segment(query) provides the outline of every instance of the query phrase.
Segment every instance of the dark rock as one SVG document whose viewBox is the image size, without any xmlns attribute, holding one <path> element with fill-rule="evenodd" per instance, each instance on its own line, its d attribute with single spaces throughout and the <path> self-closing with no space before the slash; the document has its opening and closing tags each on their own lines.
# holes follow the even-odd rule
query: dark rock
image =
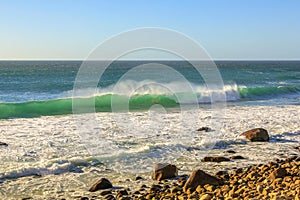
<svg viewBox="0 0 300 200">
<path fill-rule="evenodd" d="M 137 195 L 141 194 L 140 191 L 136 191 L 132 193 L 135 195 Z"/>
<path fill-rule="evenodd" d="M 215 176 L 220 176 L 228 174 L 228 172 L 226 171 L 219 171 L 217 172 L 216 172 Z"/>
<path fill-rule="evenodd" d="M 226 171 L 219 171 L 215 174 L 215 178 L 216 177 L 222 180 L 223 179 L 224 180 L 228 180 L 230 177 L 228 172 Z"/>
<path fill-rule="evenodd" d="M 167 164 L 159 163 L 154 166 L 154 171 L 153 171 L 151 176 L 153 180 L 157 180 L 159 181 L 164 179 L 173 178 L 177 176 L 178 174 L 178 170 L 176 166 L 171 164 Z"/>
<path fill-rule="evenodd" d="M 96 182 L 89 190 L 90 192 L 94 192 L 98 190 L 104 189 L 108 189 L 113 187 L 111 182 L 107 179 L 106 178 L 102 178 Z"/>
<path fill-rule="evenodd" d="M 258 141 L 269 141 L 269 136 L 267 130 L 266 130 L 262 128 L 254 128 L 256 129 L 249 130 L 241 134 L 243 136 L 244 136 L 248 139 L 253 142 Z"/>
<path fill-rule="evenodd" d="M 229 158 L 218 156 L 220 157 L 205 157 L 200 161 L 205 162 L 219 162 L 230 161 L 230 159 Z"/>
<path fill-rule="evenodd" d="M 0 142 L 0 146 L 8 146 L 8 144 L 3 142 Z"/>
<path fill-rule="evenodd" d="M 193 191 L 200 185 L 203 186 L 206 184 L 214 185 L 218 185 L 220 184 L 220 180 L 217 178 L 208 174 L 203 171 L 199 169 L 192 172 L 189 178 L 185 184 L 183 188 L 184 192 L 188 192 L 187 191 L 189 188 L 192 192 Z"/>
<path fill-rule="evenodd" d="M 137 176 L 135 179 L 135 181 L 139 180 L 143 180 L 144 178 L 140 176 Z"/>
<path fill-rule="evenodd" d="M 161 190 L 162 188 L 162 186 L 158 185 L 151 185 L 151 187 L 149 189 L 149 193 L 155 193 Z"/>
<path fill-rule="evenodd" d="M 123 196 L 129 195 L 128 194 L 127 190 L 119 190 L 118 192 L 117 190 L 117 195 L 115 195 L 119 198 Z"/>
<path fill-rule="evenodd" d="M 203 131 L 207 132 L 211 131 L 211 128 L 207 127 L 202 127 L 196 130 L 199 131 Z"/>
<path fill-rule="evenodd" d="M 232 156 L 229 158 L 234 160 L 237 159 L 246 159 L 242 156 L 236 155 L 237 156 Z"/>
<path fill-rule="evenodd" d="M 87 197 L 81 197 L 80 200 L 89 200 L 89 198 Z"/>
<path fill-rule="evenodd" d="M 269 175 L 269 179 L 272 180 L 274 180 L 278 178 L 282 178 L 287 175 L 287 173 L 286 169 L 282 168 L 279 168 L 275 170 Z"/>
<path fill-rule="evenodd" d="M 231 154 L 237 153 L 235 151 L 231 150 L 227 150 L 223 152 L 226 153 L 233 153 Z"/>
</svg>

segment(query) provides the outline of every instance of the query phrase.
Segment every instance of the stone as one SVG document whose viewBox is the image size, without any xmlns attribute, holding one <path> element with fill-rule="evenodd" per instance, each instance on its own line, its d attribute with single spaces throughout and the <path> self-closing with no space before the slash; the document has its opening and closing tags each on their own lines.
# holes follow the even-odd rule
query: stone
<svg viewBox="0 0 300 200">
<path fill-rule="evenodd" d="M 204 187 L 207 191 L 212 192 L 214 191 L 215 187 L 212 185 L 205 185 Z"/>
<path fill-rule="evenodd" d="M 117 196 L 119 198 L 123 196 L 129 195 L 128 194 L 127 190 L 121 190 L 117 191 L 116 197 Z"/>
<path fill-rule="evenodd" d="M 215 173 L 215 176 L 219 176 L 226 175 L 229 173 L 226 171 L 219 171 Z"/>
<path fill-rule="evenodd" d="M 240 159 L 246 159 L 242 156 L 238 155 L 234 156 L 232 156 L 229 158 L 233 160 Z"/>
<path fill-rule="evenodd" d="M 202 127 L 196 130 L 199 131 L 203 131 L 207 132 L 211 131 L 211 128 L 207 127 Z"/>
<path fill-rule="evenodd" d="M 151 193 L 155 193 L 161 190 L 162 188 L 162 186 L 158 185 L 153 185 L 149 188 L 149 192 Z"/>
<path fill-rule="evenodd" d="M 254 128 L 256 129 L 249 130 L 241 134 L 241 135 L 246 137 L 248 139 L 253 142 L 258 141 L 269 141 L 269 138 L 268 131 L 262 128 Z"/>
<path fill-rule="evenodd" d="M 212 196 L 208 194 L 205 194 L 201 196 L 200 199 L 201 200 L 211 200 L 212 198 Z"/>
<path fill-rule="evenodd" d="M 225 157 L 219 156 L 217 157 L 205 157 L 200 161 L 205 162 L 219 162 L 230 161 L 230 159 Z"/>
<path fill-rule="evenodd" d="M 176 166 L 171 164 L 161 163 L 159 163 L 154 166 L 154 171 L 153 171 L 151 176 L 153 180 L 155 180 L 160 181 L 164 179 L 175 178 L 178 174 L 178 170 Z"/>
<path fill-rule="evenodd" d="M 8 146 L 8 144 L 3 142 L 0 142 L 0 146 Z"/>
<path fill-rule="evenodd" d="M 95 183 L 94 184 L 89 190 L 90 192 L 94 192 L 99 190 L 112 188 L 113 187 L 111 182 L 107 179 L 106 178 L 102 178 Z"/>
<path fill-rule="evenodd" d="M 232 154 L 237 153 L 233 150 L 227 150 L 223 152 L 226 153 L 230 153 Z"/>
<path fill-rule="evenodd" d="M 189 178 L 185 184 L 183 188 L 184 192 L 185 192 L 190 188 L 193 192 L 199 185 L 203 186 L 207 184 L 214 185 L 218 185 L 220 184 L 220 180 L 217 178 L 208 174 L 203 171 L 199 169 L 192 172 Z"/>
<path fill-rule="evenodd" d="M 143 180 L 144 178 L 140 176 L 137 176 L 135 179 L 135 181 L 139 180 Z"/>
<path fill-rule="evenodd" d="M 270 181 L 271 180 L 274 180 L 278 178 L 282 178 L 287 175 L 287 173 L 286 169 L 282 168 L 277 168 L 279 169 L 275 169 L 269 176 Z"/>
</svg>

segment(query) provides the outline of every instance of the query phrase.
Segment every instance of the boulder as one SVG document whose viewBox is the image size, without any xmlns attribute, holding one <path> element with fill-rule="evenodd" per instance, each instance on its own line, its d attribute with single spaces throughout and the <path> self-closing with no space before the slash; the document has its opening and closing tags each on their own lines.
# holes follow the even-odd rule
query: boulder
<svg viewBox="0 0 300 200">
<path fill-rule="evenodd" d="M 244 157 L 239 155 L 234 155 L 236 156 L 232 156 L 229 158 L 234 160 L 237 159 L 246 159 Z"/>
<path fill-rule="evenodd" d="M 178 174 L 178 170 L 176 166 L 171 164 L 165 163 L 159 163 L 154 165 L 154 170 L 151 175 L 152 179 L 155 180 L 159 181 L 165 179 L 173 178 L 177 176 Z"/>
<path fill-rule="evenodd" d="M 106 178 L 102 178 L 99 180 L 94 184 L 93 185 L 89 190 L 90 192 L 94 192 L 98 190 L 107 189 L 112 188 L 113 186 L 111 182 L 107 179 Z"/>
<path fill-rule="evenodd" d="M 269 141 L 269 138 L 268 131 L 262 128 L 254 128 L 256 129 L 249 130 L 241 134 L 241 135 L 246 137 L 248 139 L 253 142 L 258 141 Z"/>
<path fill-rule="evenodd" d="M 3 142 L 0 142 L 0 146 L 8 146 L 8 144 Z"/>
<path fill-rule="evenodd" d="M 237 153 L 233 150 L 227 150 L 223 152 L 226 153 L 234 154 Z"/>
<path fill-rule="evenodd" d="M 282 168 L 277 168 L 279 169 L 275 169 L 269 176 L 270 181 L 271 180 L 274 180 L 278 178 L 282 178 L 287 175 L 287 173 L 286 169 Z"/>
<path fill-rule="evenodd" d="M 230 159 L 225 157 L 217 156 L 219 157 L 205 157 L 200 161 L 205 162 L 219 162 L 230 161 Z"/>
<path fill-rule="evenodd" d="M 136 176 L 135 179 L 135 181 L 141 180 L 145 179 L 144 178 L 140 176 Z"/>
<path fill-rule="evenodd" d="M 186 192 L 190 189 L 192 191 L 194 191 L 199 185 L 203 186 L 207 184 L 212 185 L 219 185 L 220 183 L 220 179 L 217 178 L 208 174 L 203 171 L 199 169 L 194 171 L 190 174 L 190 175 L 189 179 L 186 182 L 183 188 L 184 192 Z"/>
<path fill-rule="evenodd" d="M 199 131 L 203 131 L 207 132 L 211 131 L 211 128 L 207 127 L 202 127 L 196 130 Z"/>
</svg>

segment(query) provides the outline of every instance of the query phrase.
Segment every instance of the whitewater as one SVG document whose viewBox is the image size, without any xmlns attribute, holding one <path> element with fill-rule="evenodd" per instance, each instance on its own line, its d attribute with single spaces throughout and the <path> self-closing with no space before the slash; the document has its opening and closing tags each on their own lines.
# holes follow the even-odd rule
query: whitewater
<svg viewBox="0 0 300 200">
<path fill-rule="evenodd" d="M 131 79 L 119 81 L 120 78 L 134 66 L 142 64 L 148 61 L 122 61 L 114 63 L 103 75 L 96 88 L 85 88 L 76 95 L 73 89 L 76 76 L 81 64 L 79 61 L 0 61 L 0 141 L 8 145 L 0 145 L 0 199 L 15 199 L 29 197 L 36 199 L 53 198 L 61 198 L 74 199 L 82 196 L 93 197 L 87 190 L 100 177 L 109 177 L 115 186 L 137 188 L 144 184 L 150 185 L 151 180 L 149 176 L 154 164 L 160 162 L 169 162 L 178 166 L 180 174 L 187 174 L 197 167 L 209 173 L 271 161 L 299 154 L 293 147 L 299 146 L 300 140 L 299 124 L 300 120 L 300 61 L 220 61 L 216 62 L 224 84 L 220 90 L 213 91 L 208 89 L 204 81 L 188 63 L 179 61 L 162 61 L 163 64 L 170 66 L 184 76 L 188 83 L 187 88 L 181 81 L 160 82 L 150 79 L 141 80 Z M 270 135 L 270 143 L 249 142 L 239 134 L 256 127 L 267 129 Z M 231 156 L 225 150 L 233 150 L 247 159 L 218 163 L 205 163 L 200 160 L 205 156 Z M 92 102 L 94 106 L 92 110 L 74 113 L 74 101 L 84 108 Z M 195 131 L 201 127 L 210 127 L 211 131 L 207 132 Z M 138 175 L 146 178 L 137 182 L 133 181 Z"/>
<path fill-rule="evenodd" d="M 92 196 L 87 191 L 91 183 L 97 180 L 98 176 L 107 176 L 115 185 L 128 187 L 132 183 L 134 188 L 150 181 L 149 176 L 155 162 L 171 162 L 179 167 L 181 175 L 187 173 L 197 167 L 212 173 L 220 170 L 224 170 L 256 163 L 264 163 L 279 158 L 285 158 L 297 153 L 294 147 L 300 144 L 299 120 L 300 112 L 299 106 L 231 106 L 226 109 L 226 117 L 223 123 L 223 128 L 217 133 L 212 126 L 212 132 L 200 132 L 196 131 L 199 127 L 211 125 L 211 111 L 206 108 L 200 108 L 196 110 L 175 111 L 165 112 L 161 110 L 155 110 L 126 113 L 119 113 L 117 117 L 112 113 L 106 113 L 102 112 L 96 113 L 97 120 L 101 122 L 93 130 L 102 137 L 107 137 L 113 145 L 113 149 L 106 145 L 102 150 L 101 155 L 92 151 L 92 144 L 85 143 L 77 123 L 72 115 L 54 116 L 45 116 L 37 118 L 25 118 L 0 120 L 1 137 L 9 146 L 0 148 L 0 159 L 2 163 L 0 171 L 0 197 L 13 199 L 28 196 L 36 198 L 48 197 L 63 198 L 74 198 L 78 196 Z M 251 143 L 239 135 L 244 131 L 255 127 L 262 127 L 268 130 L 271 138 L 269 143 Z M 247 159 L 221 163 L 204 163 L 200 161 L 204 156 L 221 155 L 228 156 L 224 151 L 231 149 Z M 148 178 L 138 183 L 127 182 L 126 179 L 133 179 L 138 175 Z M 181 115 L 188 116 L 199 116 L 198 123 L 189 123 L 190 118 L 180 119 Z M 129 126 L 125 122 L 128 117 L 136 123 Z M 147 131 L 141 133 L 139 127 L 144 125 Z M 91 118 L 90 114 L 82 114 L 85 118 Z"/>
</svg>

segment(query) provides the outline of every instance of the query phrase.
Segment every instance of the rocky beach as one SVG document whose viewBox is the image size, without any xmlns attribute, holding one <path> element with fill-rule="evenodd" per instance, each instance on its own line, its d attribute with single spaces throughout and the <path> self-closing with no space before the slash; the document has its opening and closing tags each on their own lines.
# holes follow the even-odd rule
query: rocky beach
<svg viewBox="0 0 300 200">
<path fill-rule="evenodd" d="M 202 149 L 200 145 L 185 146 L 176 150 L 181 151 L 179 156 L 174 158 L 172 153 L 156 158 L 151 156 L 158 154 L 153 147 L 132 152 L 132 156 L 127 157 L 107 163 L 101 162 L 101 158 L 93 157 L 87 150 L 76 131 L 76 125 L 71 115 L 1 120 L 1 138 L 0 153 L 2 165 L 0 173 L 0 195 L 2 199 L 295 199 L 299 198 L 299 143 L 300 139 L 299 124 L 299 106 L 257 106 L 253 107 L 241 106 L 229 106 L 226 110 L 226 117 L 222 131 L 223 135 L 211 149 Z M 213 127 L 209 127 L 210 113 L 208 109 L 200 109 L 196 111 L 191 110 L 183 111 L 188 117 L 189 112 L 198 112 L 201 123 L 185 128 L 186 133 L 191 132 L 196 135 L 214 134 Z M 114 118 L 110 117 L 111 113 L 96 113 L 97 117 L 102 120 L 101 129 L 108 132 L 120 130 L 112 126 Z M 182 130 L 179 123 L 175 120 L 180 113 L 174 111 L 163 115 L 170 117 L 164 124 L 175 123 L 171 130 L 178 130 L 175 135 Z M 149 112 L 131 113 L 140 119 Z M 119 137 L 110 135 L 111 140 L 120 141 Z M 147 141 L 141 145 L 148 146 L 152 141 Z M 202 141 L 202 145 L 208 145 L 210 141 Z M 138 155 L 148 155 L 146 160 Z M 156 118 L 161 119 L 160 113 L 156 113 Z M 136 144 L 130 142 L 132 150 Z M 167 166 L 167 171 L 159 171 Z M 157 128 L 148 131 L 156 132 Z M 134 167 L 138 170 L 129 171 Z"/>
<path fill-rule="evenodd" d="M 141 185 L 139 189 L 129 189 L 109 190 L 113 185 L 108 185 L 102 180 L 96 184 L 99 188 L 93 192 L 101 190 L 90 199 L 100 198 L 107 199 L 118 199 L 123 200 L 138 199 L 142 200 L 157 199 L 181 200 L 188 199 L 199 200 L 225 199 L 229 200 L 234 199 L 253 199 L 292 200 L 296 200 L 300 199 L 300 157 L 295 156 L 282 160 L 278 160 L 264 164 L 253 165 L 242 168 L 234 169 L 230 171 L 219 171 L 214 176 L 210 175 L 199 169 L 194 171 L 188 176 L 176 176 L 175 172 L 172 180 L 165 178 L 170 176 L 170 172 L 174 166 L 168 164 L 160 170 L 161 174 L 167 176 L 155 184 L 149 185 Z M 81 199 L 89 199 L 88 197 L 81 197 Z M 95 189 L 95 184 L 92 188 Z M 100 186 L 107 186 L 101 188 Z"/>
</svg>

